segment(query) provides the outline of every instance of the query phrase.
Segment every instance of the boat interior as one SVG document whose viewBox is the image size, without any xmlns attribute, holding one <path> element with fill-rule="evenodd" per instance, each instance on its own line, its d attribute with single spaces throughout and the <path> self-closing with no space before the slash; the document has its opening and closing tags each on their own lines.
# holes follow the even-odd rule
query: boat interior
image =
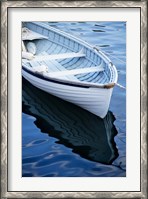
<svg viewBox="0 0 148 199">
<path fill-rule="evenodd" d="M 71 81 L 77 81 L 101 84 L 109 83 L 111 80 L 110 69 L 106 70 L 106 63 L 100 58 L 98 54 L 96 54 L 94 49 L 90 50 L 90 49 L 75 41 L 71 39 L 52 31 L 48 31 L 48 33 L 46 29 L 40 27 L 37 31 L 37 26 L 32 29 L 32 25 L 29 25 L 28 29 L 32 31 L 36 31 L 40 34 L 48 37 L 48 39 L 44 38 L 40 39 L 29 40 L 23 40 L 23 43 L 26 49 L 26 44 L 30 42 L 35 45 L 36 51 L 33 60 L 21 59 L 24 66 L 30 67 L 39 72 L 42 66 L 46 67 L 46 71 L 49 77 L 53 77 L 70 80 Z"/>
</svg>

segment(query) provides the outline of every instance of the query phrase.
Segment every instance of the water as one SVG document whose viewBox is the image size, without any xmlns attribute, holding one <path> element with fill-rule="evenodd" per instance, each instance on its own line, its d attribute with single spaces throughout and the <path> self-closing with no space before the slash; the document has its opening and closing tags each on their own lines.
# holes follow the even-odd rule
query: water
<svg viewBox="0 0 148 199">
<path fill-rule="evenodd" d="M 78 107 L 39 90 L 23 79 L 22 98 L 22 176 L 25 177 L 57 177 L 122 177 L 126 176 L 126 90 L 120 88 L 116 86 L 114 89 L 108 114 L 103 120 L 88 112 Z M 126 87 L 126 22 L 67 22 L 52 22 L 48 23 L 52 26 L 79 37 L 104 51 L 117 68 L 119 77 L 118 83 Z"/>
</svg>

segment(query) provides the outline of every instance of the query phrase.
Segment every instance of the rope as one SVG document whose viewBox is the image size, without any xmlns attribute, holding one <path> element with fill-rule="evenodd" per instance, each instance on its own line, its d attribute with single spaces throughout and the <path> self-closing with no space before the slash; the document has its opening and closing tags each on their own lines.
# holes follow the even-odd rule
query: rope
<svg viewBox="0 0 148 199">
<path fill-rule="evenodd" d="M 121 88 L 126 90 L 126 88 L 120 84 L 116 83 L 115 84 L 115 85 Z"/>
<path fill-rule="evenodd" d="M 27 33 L 31 31 L 28 29 L 29 28 L 24 27 L 23 26 L 22 31 L 23 33 Z"/>
<path fill-rule="evenodd" d="M 122 60 L 114 56 L 109 53 L 106 52 L 101 49 L 101 50 L 104 54 L 107 54 L 115 59 L 116 59 L 125 64 L 127 63 Z M 100 50 L 97 46 L 95 46 L 92 48 L 98 51 Z"/>
<path fill-rule="evenodd" d="M 127 63 L 122 60 L 118 58 L 113 56 L 110 54 L 106 52 L 102 51 L 102 48 L 101 51 L 105 54 L 107 54 L 112 57 L 116 59 L 125 64 Z M 121 88 L 126 90 L 127 89 L 123 86 L 117 83 L 115 83 L 115 85 Z M 97 50 L 99 52 L 100 49 L 96 46 L 94 46 L 93 49 Z"/>
<path fill-rule="evenodd" d="M 25 27 L 23 27 L 22 30 L 22 38 L 25 38 L 23 37 L 27 38 L 29 35 L 31 31 L 27 28 Z"/>
<path fill-rule="evenodd" d="M 127 63 L 122 60 L 108 53 L 101 50 L 103 52 L 106 54 L 107 54 L 115 59 L 116 59 L 125 64 Z"/>
</svg>

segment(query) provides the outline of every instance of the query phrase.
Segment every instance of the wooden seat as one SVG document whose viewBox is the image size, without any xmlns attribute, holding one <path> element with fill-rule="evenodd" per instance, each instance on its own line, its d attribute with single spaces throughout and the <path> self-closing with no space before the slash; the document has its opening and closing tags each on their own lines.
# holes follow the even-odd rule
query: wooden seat
<svg viewBox="0 0 148 199">
<path fill-rule="evenodd" d="M 64 66 L 63 66 L 55 60 L 46 60 L 36 61 L 34 58 L 33 60 L 28 62 L 32 68 L 33 67 L 35 70 L 35 67 L 43 64 L 47 66 L 48 68 L 48 73 L 46 73 L 46 76 L 48 76 L 48 74 L 53 74 L 51 73 L 56 72 L 54 73 L 66 70 Z M 75 81 L 80 81 L 73 75 L 66 75 L 68 76 L 64 75 L 66 76 L 62 77 L 62 79 L 72 80 Z M 44 56 L 48 54 L 46 52 L 42 52 L 39 56 Z M 56 77 L 55 75 L 54 77 Z"/>
<path fill-rule="evenodd" d="M 101 72 L 105 70 L 103 68 L 99 66 L 95 66 L 95 67 L 84 68 L 69 70 L 57 71 L 59 72 L 55 71 L 57 72 L 50 72 L 49 75 L 51 77 L 62 77 L 60 76 L 64 77 L 62 76 L 73 75 L 85 73 L 97 72 Z"/>
<path fill-rule="evenodd" d="M 44 55 L 36 55 L 34 59 L 32 60 L 37 61 L 49 60 L 64 59 L 72 58 L 81 57 L 85 57 L 85 55 L 82 51 L 81 49 L 81 51 L 77 53 L 73 52 L 68 53 L 56 54 L 52 54 L 48 55 L 47 53 Z M 29 60 L 28 61 L 29 63 Z"/>
<path fill-rule="evenodd" d="M 48 73 L 45 74 L 50 77 L 54 77 L 57 78 L 61 76 L 56 75 L 56 73 L 61 73 L 59 72 L 65 71 L 65 67 L 64 67 L 59 63 L 55 60 L 51 60 L 49 61 L 48 59 L 48 70 L 49 68 Z M 62 79 L 66 79 L 76 81 L 80 81 L 73 75 L 64 75 L 63 77 L 62 75 Z M 51 75 L 51 74 L 55 74 L 55 75 Z"/>
<path fill-rule="evenodd" d="M 51 59 L 43 59 L 43 57 L 50 57 L 50 55 L 46 55 L 48 54 L 46 52 L 42 52 L 42 54 L 38 55 L 38 58 L 40 57 L 41 58 L 42 56 L 42 59 L 38 59 L 34 59 L 31 61 L 26 60 L 26 62 L 30 64 L 30 66 L 34 68 L 34 71 L 36 66 L 45 65 L 48 67 L 48 73 L 47 71 L 46 76 L 58 78 L 62 77 L 62 79 L 66 79 L 75 81 L 79 81 L 77 77 L 73 76 L 77 74 L 97 72 L 102 72 L 104 70 L 103 65 L 103 60 L 99 66 L 96 66 L 84 68 L 78 68 L 70 70 L 66 70 L 66 68 L 60 64 L 60 63 L 55 60 Z M 65 53 L 68 54 L 80 54 L 78 53 Z M 52 54 L 51 56 L 53 56 Z M 61 57 L 60 58 L 61 60 Z"/>
</svg>

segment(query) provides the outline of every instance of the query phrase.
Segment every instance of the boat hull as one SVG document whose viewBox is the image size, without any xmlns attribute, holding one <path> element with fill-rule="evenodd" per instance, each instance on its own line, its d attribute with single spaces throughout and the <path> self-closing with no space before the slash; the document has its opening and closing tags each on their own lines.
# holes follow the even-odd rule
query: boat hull
<svg viewBox="0 0 148 199">
<path fill-rule="evenodd" d="M 72 103 L 96 115 L 102 118 L 104 118 L 106 115 L 108 111 L 111 97 L 113 88 L 107 89 L 103 88 L 83 87 L 84 86 L 70 85 L 64 84 L 60 82 L 52 82 L 50 79 L 48 80 L 43 79 L 39 77 L 35 74 L 33 75 L 22 69 L 22 73 L 23 77 L 36 87 L 44 91 L 62 99 Z"/>
</svg>

